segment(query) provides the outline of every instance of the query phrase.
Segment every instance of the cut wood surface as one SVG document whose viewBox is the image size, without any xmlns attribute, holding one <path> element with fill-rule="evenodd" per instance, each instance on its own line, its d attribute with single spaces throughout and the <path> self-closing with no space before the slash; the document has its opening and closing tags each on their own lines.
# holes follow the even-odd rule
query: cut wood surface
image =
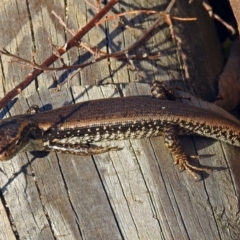
<svg viewBox="0 0 240 240">
<path fill-rule="evenodd" d="M 148 139 L 112 142 L 112 146 L 118 145 L 122 150 L 99 155 L 82 157 L 44 152 L 20 154 L 10 161 L 1 163 L 0 182 L 1 187 L 0 218 L 0 239 L 92 239 L 204 239 L 239 239 L 239 175 L 240 163 L 239 159 L 240 149 L 211 139 L 196 137 L 181 137 L 181 141 L 187 154 L 206 156 L 200 160 L 201 165 L 213 168 L 213 173 L 203 173 L 201 181 L 195 182 L 186 171 L 182 172 L 173 164 L 173 160 L 161 137 Z M 198 17 L 196 22 L 172 22 L 175 32 L 182 42 L 181 51 L 171 36 L 168 25 L 163 21 L 149 36 L 149 37 L 128 55 L 153 55 L 160 52 L 161 58 L 154 60 L 142 60 L 134 61 L 135 71 L 130 70 L 126 65 L 126 61 L 106 60 L 85 68 L 57 93 L 47 89 L 53 86 L 52 72 L 46 72 L 22 92 L 18 100 L 13 100 L 1 113 L 2 117 L 24 113 L 32 104 L 38 104 L 44 111 L 67 104 L 91 99 L 135 95 L 150 94 L 149 83 L 155 80 L 163 80 L 168 84 L 180 87 L 206 99 L 213 99 L 215 92 L 213 82 L 221 71 L 222 60 L 214 32 L 212 21 L 199 3 L 195 1 L 189 5 L 187 0 L 178 2 L 171 14 L 183 17 Z M 21 1 L 3 0 L 0 9 L 1 13 L 0 22 L 0 45 L 12 53 L 27 59 L 32 59 L 32 50 L 36 51 L 34 58 L 37 63 L 44 61 L 54 51 L 48 41 L 61 46 L 71 37 L 51 14 L 52 9 L 64 19 L 70 29 L 80 29 L 94 16 L 95 12 L 81 0 L 57 1 L 53 2 L 40 0 Z M 97 46 L 101 51 L 114 52 L 128 47 L 141 36 L 143 30 L 149 28 L 159 15 L 128 15 L 121 18 L 123 26 L 117 27 L 118 21 L 111 21 L 93 29 L 82 40 L 92 47 Z M 9 58 L 1 55 L 0 93 L 2 97 L 33 70 L 27 67 L 22 68 L 18 63 L 8 64 Z M 139 9 L 152 9 L 162 11 L 167 7 L 168 1 L 142 1 L 138 0 L 130 3 L 122 1 L 113 8 L 111 14 Z M 76 48 L 71 50 L 63 57 L 65 62 L 70 65 L 93 59 L 90 53 Z M 191 96 L 191 103 L 206 108 L 216 108 Z M 70 75 L 68 71 L 57 72 L 59 82 L 63 81 Z M 189 100 L 184 100 L 185 105 L 190 104 Z M 106 85 L 94 86 L 98 82 Z M 62 66 L 58 61 L 54 66 Z M 144 83 L 128 83 L 135 81 Z"/>
<path fill-rule="evenodd" d="M 175 239 L 180 236 L 180 239 L 214 239 L 218 238 L 229 239 L 234 235 L 233 229 L 239 230 L 235 223 L 238 206 L 237 190 L 238 186 L 237 177 L 231 169 L 231 164 L 237 164 L 238 170 L 240 164 L 233 152 L 240 153 L 240 149 L 225 145 L 212 139 L 183 137 L 181 141 L 188 155 L 210 155 L 200 161 L 204 165 L 209 166 L 214 170 L 211 174 L 205 173 L 201 176 L 203 180 L 197 182 L 186 172 L 179 172 L 178 166 L 174 165 L 171 155 L 166 148 L 161 137 L 148 139 L 110 142 L 114 146 L 119 146 L 123 150 L 92 156 L 84 157 L 52 153 L 48 154 L 40 153 L 20 154 L 10 161 L 1 164 L 2 172 L 0 178 L 5 207 L 8 211 L 2 213 L 3 217 L 1 223 L 1 239 L 6 239 L 6 234 L 10 234 L 8 239 L 14 239 L 14 234 L 11 230 L 15 228 L 21 239 Z M 90 99 L 135 95 L 145 95 L 150 93 L 148 84 L 133 84 L 116 85 L 73 87 L 69 90 L 65 89 L 57 93 L 52 93 L 46 90 L 17 101 L 10 112 L 15 115 L 24 112 L 33 104 L 40 103 L 43 110 L 47 110 L 74 102 L 79 102 Z M 215 107 L 191 97 L 193 104 L 207 108 Z M 191 103 L 187 99 L 186 106 Z"/>
</svg>

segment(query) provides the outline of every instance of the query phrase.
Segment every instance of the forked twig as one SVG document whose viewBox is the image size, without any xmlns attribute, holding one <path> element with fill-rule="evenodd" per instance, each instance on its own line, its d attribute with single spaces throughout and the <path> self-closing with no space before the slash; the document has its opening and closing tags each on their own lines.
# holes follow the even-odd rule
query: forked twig
<svg viewBox="0 0 240 240">
<path fill-rule="evenodd" d="M 108 4 L 97 13 L 93 19 L 88 22 L 85 26 L 78 31 L 74 37 L 69 40 L 66 44 L 59 49 L 58 48 L 58 53 L 60 56 L 62 55 L 70 49 L 78 44 L 78 43 L 85 34 L 89 32 L 92 28 L 96 26 L 96 24 L 108 11 L 112 9 L 112 7 L 119 1 L 117 0 L 110 0 Z M 17 95 L 32 82 L 35 78 L 41 74 L 44 70 L 35 68 L 31 73 L 30 72 L 24 81 L 23 81 L 19 84 L 12 90 L 5 95 L 0 101 L 0 109 L 1 109 L 12 99 Z M 54 54 L 53 54 L 45 60 L 41 65 L 44 68 L 49 66 L 55 62 L 58 58 L 59 57 Z"/>
<path fill-rule="evenodd" d="M 65 66 L 58 68 L 49 68 L 49 66 L 57 60 L 66 52 L 71 48 L 75 46 L 81 46 L 89 50 L 89 47 L 81 43 L 81 38 L 91 29 L 98 24 L 100 20 L 119 0 L 112 0 L 102 9 L 98 8 L 99 12 L 95 16 L 88 24 L 77 32 L 65 45 L 58 49 L 56 54 L 53 54 L 48 58 L 40 65 L 14 55 L 9 52 L 4 48 L 0 53 L 13 57 L 26 64 L 34 68 L 33 72 L 29 74 L 25 80 L 19 84 L 12 90 L 3 97 L 0 102 L 0 109 L 4 107 L 8 102 L 18 94 L 25 88 L 39 75 L 44 71 L 54 70 L 54 71 L 58 70 L 75 69 L 81 69 L 94 63 L 110 57 L 121 58 L 129 58 L 128 55 L 129 52 L 143 41 L 144 41 L 151 31 L 162 22 L 164 21 L 163 14 L 154 22 L 150 28 L 146 30 L 140 38 L 129 47 L 120 51 L 110 54 L 103 53 L 98 51 L 98 49 L 91 48 L 90 51 L 96 57 L 92 61 L 82 64 L 70 66 Z M 171 0 L 165 12 L 169 12 L 177 0 Z M 159 53 L 154 56 L 150 56 L 151 60 L 161 55 Z M 64 24 L 60 17 L 57 17 L 63 26 Z M 66 29 L 72 34 L 74 33 L 72 30 Z M 143 59 L 147 57 L 146 56 L 142 56 Z M 137 56 L 136 58 L 142 58 Z"/>
</svg>

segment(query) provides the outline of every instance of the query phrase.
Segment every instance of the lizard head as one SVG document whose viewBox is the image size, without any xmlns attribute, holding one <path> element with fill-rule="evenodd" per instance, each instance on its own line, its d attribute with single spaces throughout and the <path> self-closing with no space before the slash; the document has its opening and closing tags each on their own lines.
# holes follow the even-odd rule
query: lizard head
<svg viewBox="0 0 240 240">
<path fill-rule="evenodd" d="M 11 118 L 4 119 L 0 121 L 0 161 L 6 161 L 12 158 L 17 154 L 20 152 L 28 151 L 27 147 L 29 142 L 35 138 L 36 138 L 39 132 L 39 129 L 37 125 L 33 122 L 29 120 L 22 118 L 18 117 L 9 117 Z"/>
</svg>

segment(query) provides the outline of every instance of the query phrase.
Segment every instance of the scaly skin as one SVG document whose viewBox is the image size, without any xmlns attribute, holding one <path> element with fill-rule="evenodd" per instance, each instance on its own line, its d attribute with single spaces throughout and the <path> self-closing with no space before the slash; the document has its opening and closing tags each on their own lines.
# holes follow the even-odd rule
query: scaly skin
<svg viewBox="0 0 240 240">
<path fill-rule="evenodd" d="M 111 150 L 118 150 L 117 148 L 99 147 L 92 145 L 96 142 L 124 139 L 131 139 L 163 135 L 165 139 L 165 142 L 175 159 L 175 163 L 179 163 L 181 167 L 190 170 L 204 170 L 201 168 L 197 169 L 188 163 L 187 157 L 180 147 L 178 140 L 178 135 L 198 135 L 212 138 L 223 141 L 236 146 L 240 146 L 240 123 L 217 114 L 203 109 L 181 103 L 142 96 L 135 97 L 115 98 L 108 99 L 95 100 L 67 106 L 50 111 L 32 114 L 17 115 L 0 121 L 0 161 L 8 160 L 20 152 L 36 150 L 42 150 L 85 155 L 101 153 Z"/>
</svg>

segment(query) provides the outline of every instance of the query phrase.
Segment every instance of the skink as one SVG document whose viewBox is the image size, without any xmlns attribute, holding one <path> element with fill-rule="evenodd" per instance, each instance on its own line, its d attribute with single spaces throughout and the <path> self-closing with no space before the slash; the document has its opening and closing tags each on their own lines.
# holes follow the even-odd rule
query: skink
<svg viewBox="0 0 240 240">
<path fill-rule="evenodd" d="M 146 137 L 158 136 L 163 135 L 165 143 L 173 155 L 175 163 L 180 165 L 180 167 L 186 169 L 195 177 L 194 170 L 205 170 L 202 168 L 195 167 L 189 164 L 188 158 L 182 149 L 178 139 L 178 135 L 197 135 L 209 137 L 226 142 L 232 145 L 240 146 L 240 123 L 217 114 L 203 109 L 178 102 L 153 98 L 146 96 L 137 96 L 135 97 L 129 97 L 105 99 L 88 101 L 72 105 L 65 106 L 54 110 L 32 114 L 26 114 L 9 117 L 0 121 L 0 161 L 8 160 L 20 152 L 37 150 L 52 151 L 82 155 L 96 154 L 106 152 L 110 150 L 117 150 L 117 148 L 105 147 L 93 145 L 96 142 L 125 139 L 134 139 Z"/>
</svg>

